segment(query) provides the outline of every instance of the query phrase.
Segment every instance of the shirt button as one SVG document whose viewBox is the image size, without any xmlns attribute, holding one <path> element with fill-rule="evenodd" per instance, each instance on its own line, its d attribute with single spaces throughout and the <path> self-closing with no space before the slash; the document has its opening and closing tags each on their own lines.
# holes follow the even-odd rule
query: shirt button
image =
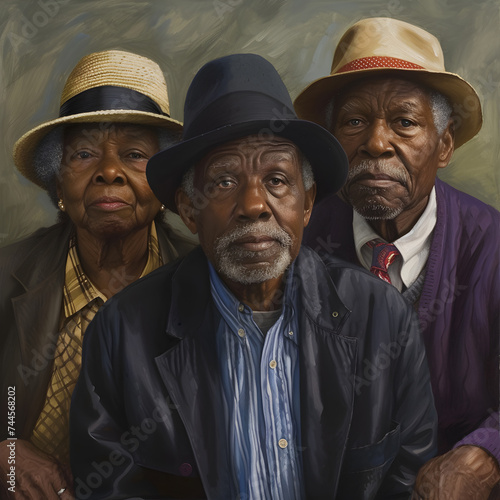
<svg viewBox="0 0 500 500">
<path fill-rule="evenodd" d="M 277 365 L 277 362 L 275 360 L 271 360 L 273 361 L 270 361 L 269 365 L 271 369 L 275 369 Z"/>
<path fill-rule="evenodd" d="M 293 330 L 292 332 L 291 330 L 289 333 L 289 336 L 293 336 L 294 334 Z"/>
<path fill-rule="evenodd" d="M 238 335 L 242 338 L 246 337 L 245 336 L 245 332 L 244 329 L 240 329 L 242 328 L 238 329 Z"/>
<path fill-rule="evenodd" d="M 280 439 L 278 443 L 279 447 L 283 449 L 287 447 L 288 445 L 288 444 L 287 440 L 282 438 L 283 439 Z"/>
<path fill-rule="evenodd" d="M 244 306 L 245 305 L 241 304 L 238 306 L 238 310 L 241 312 L 245 311 L 244 310 Z"/>
<path fill-rule="evenodd" d="M 338 312 L 336 311 L 335 310 L 332 314 L 332 315 L 334 318 L 338 317 Z"/>
</svg>

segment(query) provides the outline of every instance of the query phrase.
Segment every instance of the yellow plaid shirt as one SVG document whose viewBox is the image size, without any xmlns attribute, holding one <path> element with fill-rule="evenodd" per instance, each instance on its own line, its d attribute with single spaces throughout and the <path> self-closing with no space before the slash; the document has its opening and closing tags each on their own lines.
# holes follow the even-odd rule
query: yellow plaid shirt
<svg viewBox="0 0 500 500">
<path fill-rule="evenodd" d="M 52 377 L 47 392 L 46 401 L 37 421 L 30 440 L 37 447 L 65 463 L 69 462 L 69 410 L 71 397 L 81 366 L 82 342 L 84 333 L 97 311 L 107 299 L 105 295 L 99 291 L 85 275 L 78 256 L 75 235 L 70 240 L 66 266 L 60 327 L 60 332 L 55 353 Z M 162 261 L 155 224 L 152 223 L 148 240 L 148 259 L 141 277 L 161 266 Z M 117 274 L 115 283 L 110 283 L 110 287 L 120 287 L 120 278 Z"/>
</svg>

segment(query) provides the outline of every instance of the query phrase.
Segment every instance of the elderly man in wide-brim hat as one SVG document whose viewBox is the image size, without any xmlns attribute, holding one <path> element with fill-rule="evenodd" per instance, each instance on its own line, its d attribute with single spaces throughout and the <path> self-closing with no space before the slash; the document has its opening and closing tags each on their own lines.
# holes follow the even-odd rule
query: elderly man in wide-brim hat
<svg viewBox="0 0 500 500">
<path fill-rule="evenodd" d="M 322 127 L 296 117 L 288 92 L 275 69 L 264 59 L 254 54 L 238 54 L 211 61 L 201 68 L 191 84 L 186 98 L 184 135 L 181 143 L 155 155 L 148 163 L 148 180 L 155 194 L 168 207 L 178 211 L 188 228 L 199 235 L 200 247 L 174 266 L 164 267 L 112 298 L 87 331 L 81 376 L 75 390 L 71 414 L 72 469 L 77 480 L 77 494 L 102 498 L 119 497 L 162 498 L 257 499 L 346 498 L 357 500 L 408 496 L 418 467 L 435 453 L 435 415 L 423 347 L 412 310 L 397 293 L 363 270 L 327 256 L 324 260 L 300 243 L 316 197 L 323 199 L 342 187 L 347 171 L 347 158 L 335 138 Z"/>
<path fill-rule="evenodd" d="M 71 497 L 72 480 L 69 468 L 69 405 L 80 367 L 82 338 L 89 323 L 102 304 L 129 283 L 192 249 L 189 231 L 176 233 L 162 221 L 165 209 L 149 188 L 145 172 L 148 159 L 160 149 L 179 140 L 182 124 L 170 117 L 166 82 L 160 67 L 149 59 L 129 52 L 110 50 L 88 55 L 81 59 L 69 76 L 63 90 L 59 117 L 36 127 L 19 139 L 14 148 L 14 162 L 24 176 L 46 190 L 59 211 L 60 223 L 37 231 L 26 239 L 0 250 L 0 321 L 2 328 L 0 339 L 0 375 L 2 401 L 9 402 L 9 411 L 3 406 L 0 422 L 1 439 L 18 439 L 2 442 L 0 451 L 1 481 L 13 498 L 54 499 Z"/>
<path fill-rule="evenodd" d="M 394 19 L 374 18 L 359 21 L 343 35 L 335 52 L 331 74 L 312 83 L 296 98 L 295 105 L 299 116 L 324 125 L 339 139 L 349 158 L 349 177 L 341 192 L 315 208 L 305 241 L 314 248 L 323 249 L 363 266 L 398 289 L 417 310 L 426 346 L 439 420 L 439 450 L 443 455 L 426 466 L 417 481 L 417 490 L 424 498 L 487 498 L 493 484 L 499 479 L 500 439 L 498 428 L 498 376 L 500 283 L 498 250 L 500 219 L 495 209 L 453 188 L 436 177 L 438 170 L 448 165 L 454 149 L 461 146 L 476 135 L 482 124 L 481 106 L 475 90 L 458 75 L 446 71 L 439 41 L 421 28 Z"/>
</svg>

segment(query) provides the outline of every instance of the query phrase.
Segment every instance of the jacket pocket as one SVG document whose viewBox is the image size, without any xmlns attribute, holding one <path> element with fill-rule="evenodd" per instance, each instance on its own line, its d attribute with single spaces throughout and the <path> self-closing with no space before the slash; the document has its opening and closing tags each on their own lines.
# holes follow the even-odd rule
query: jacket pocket
<svg viewBox="0 0 500 500">
<path fill-rule="evenodd" d="M 369 500 L 375 497 L 389 468 L 397 455 L 400 447 L 400 427 L 398 423 L 392 421 L 391 429 L 382 439 L 375 443 L 360 447 L 352 448 L 348 448 L 345 453 L 339 485 L 336 498 L 340 500 Z"/>
</svg>

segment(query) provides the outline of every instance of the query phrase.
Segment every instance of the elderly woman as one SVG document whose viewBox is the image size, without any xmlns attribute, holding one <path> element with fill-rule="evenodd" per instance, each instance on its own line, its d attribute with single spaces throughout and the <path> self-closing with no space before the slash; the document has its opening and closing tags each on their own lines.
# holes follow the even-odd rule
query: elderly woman
<svg viewBox="0 0 500 500">
<path fill-rule="evenodd" d="M 0 377 L 3 403 L 1 417 L 0 463 L 4 485 L 16 499 L 46 499 L 71 498 L 72 480 L 68 467 L 69 453 L 68 415 L 72 391 L 80 370 L 82 338 L 89 323 L 106 300 L 135 280 L 192 249 L 195 243 L 190 236 L 162 222 L 165 209 L 154 196 L 146 180 L 145 169 L 150 157 L 176 140 L 182 128 L 180 123 L 170 118 L 166 82 L 158 65 L 147 58 L 123 51 L 106 51 L 88 55 L 80 61 L 69 76 L 63 91 L 59 118 L 39 126 L 24 135 L 14 146 L 14 161 L 23 175 L 46 190 L 60 210 L 60 222 L 0 251 L 0 321 L 2 328 L 0 339 Z M 10 471 L 15 457 L 15 475 Z"/>
</svg>

